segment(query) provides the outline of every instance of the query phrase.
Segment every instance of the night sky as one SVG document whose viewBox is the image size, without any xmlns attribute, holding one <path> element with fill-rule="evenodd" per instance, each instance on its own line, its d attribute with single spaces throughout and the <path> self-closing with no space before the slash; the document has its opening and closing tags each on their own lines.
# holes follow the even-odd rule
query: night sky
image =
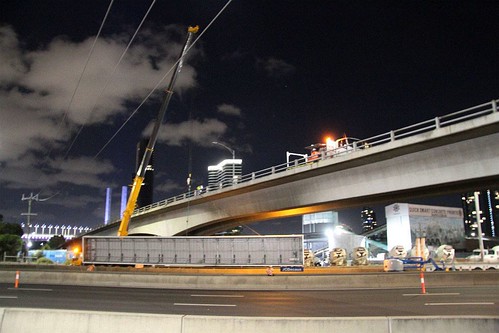
<svg viewBox="0 0 499 333">
<path fill-rule="evenodd" d="M 322 140 L 326 135 L 365 138 L 499 98 L 499 1 L 293 1 L 233 0 L 191 50 L 179 78 L 155 152 L 155 202 L 185 192 L 187 175 L 192 171 L 194 186 L 207 183 L 207 167 L 231 157 L 228 151 L 210 142 L 219 141 L 236 150 L 236 158 L 243 158 L 243 175 L 286 162 L 286 151 L 305 154 L 305 146 Z M 227 2 L 211 0 L 156 1 L 137 36 L 122 58 L 125 48 L 152 3 L 148 1 L 114 1 L 99 38 L 95 40 L 110 1 L 21 1 L 7 0 L 0 3 L 0 212 L 8 222 L 26 221 L 20 214 L 27 211 L 27 203 L 20 198 L 32 192 L 50 200 L 33 203 L 34 223 L 94 226 L 103 223 L 106 187 L 113 188 L 113 217 L 118 217 L 121 186 L 130 184 L 135 164 L 135 147 L 158 112 L 161 93 L 160 88 L 137 109 L 177 59 L 188 26 L 198 24 L 202 32 Z M 360 226 L 359 210 L 340 215 L 340 222 Z M 458 194 L 449 204 L 459 205 Z M 123 129 L 106 145 L 123 123 Z M 287 228 L 279 220 L 274 227 Z M 168 78 L 159 87 L 168 86 Z"/>
</svg>

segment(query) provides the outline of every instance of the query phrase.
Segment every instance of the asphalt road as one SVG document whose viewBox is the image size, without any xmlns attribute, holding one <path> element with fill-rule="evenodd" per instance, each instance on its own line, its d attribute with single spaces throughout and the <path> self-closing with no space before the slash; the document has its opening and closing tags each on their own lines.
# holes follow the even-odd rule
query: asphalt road
<svg viewBox="0 0 499 333">
<path fill-rule="evenodd" d="M 0 307 L 46 308 L 98 311 L 169 314 L 232 316 L 295 317 L 417 316 L 442 315 L 499 315 L 499 287 L 465 287 L 428 289 L 424 296 L 419 289 L 369 290 L 317 291 L 215 291 L 119 288 L 42 285 L 23 285 L 16 289 L 10 284 L 0 284 Z"/>
</svg>

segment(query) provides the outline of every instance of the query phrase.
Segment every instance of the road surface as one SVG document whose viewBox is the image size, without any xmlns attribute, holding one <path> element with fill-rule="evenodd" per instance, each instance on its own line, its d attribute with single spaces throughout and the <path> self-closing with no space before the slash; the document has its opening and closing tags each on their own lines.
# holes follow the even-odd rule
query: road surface
<svg viewBox="0 0 499 333">
<path fill-rule="evenodd" d="M 40 285 L 22 285 L 17 289 L 11 284 L 0 284 L 0 307 L 48 308 L 59 309 L 165 314 L 204 315 L 229 316 L 296 317 L 414 316 L 447 315 L 499 315 L 499 287 L 471 287 L 429 288 L 426 295 L 421 294 L 421 289 L 401 289 L 387 290 L 379 289 L 327 291 L 229 291 L 149 289 Z"/>
</svg>

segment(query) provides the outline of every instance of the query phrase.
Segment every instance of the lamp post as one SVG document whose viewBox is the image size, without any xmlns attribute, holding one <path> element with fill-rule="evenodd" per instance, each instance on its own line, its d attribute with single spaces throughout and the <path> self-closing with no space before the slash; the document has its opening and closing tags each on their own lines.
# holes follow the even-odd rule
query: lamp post
<svg viewBox="0 0 499 333">
<path fill-rule="evenodd" d="M 235 150 L 219 142 L 214 141 L 212 144 L 219 145 L 223 147 L 229 151 L 232 155 L 232 184 L 234 184 L 235 176 L 235 166 L 234 162 L 235 158 Z"/>
</svg>

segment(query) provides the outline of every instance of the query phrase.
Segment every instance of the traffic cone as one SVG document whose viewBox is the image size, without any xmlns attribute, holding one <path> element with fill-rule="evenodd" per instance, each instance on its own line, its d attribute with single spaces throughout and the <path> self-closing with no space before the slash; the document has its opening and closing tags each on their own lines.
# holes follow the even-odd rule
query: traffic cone
<svg viewBox="0 0 499 333">
<path fill-rule="evenodd" d="M 422 289 L 422 294 L 426 294 L 425 282 L 424 277 L 424 273 L 422 269 L 420 272 L 421 287 Z"/>
<path fill-rule="evenodd" d="M 20 272 L 18 271 L 16 271 L 15 281 L 15 285 L 14 288 L 18 288 L 19 284 Z"/>
</svg>

